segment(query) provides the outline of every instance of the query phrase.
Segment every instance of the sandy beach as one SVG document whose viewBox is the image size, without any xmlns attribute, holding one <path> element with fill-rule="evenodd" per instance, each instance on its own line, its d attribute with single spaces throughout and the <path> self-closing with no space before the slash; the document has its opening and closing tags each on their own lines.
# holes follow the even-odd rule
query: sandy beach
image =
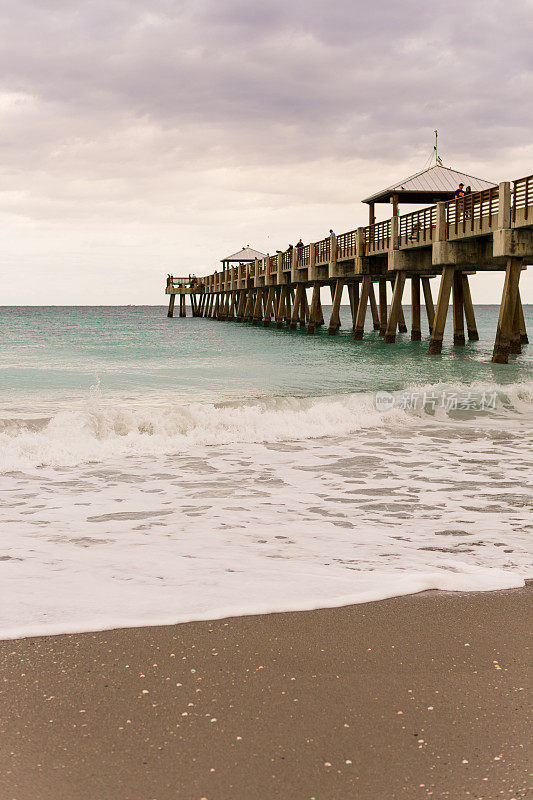
<svg viewBox="0 0 533 800">
<path fill-rule="evenodd" d="M 254 616 L 162 627 L 129 629 L 1 642 L 2 664 L 0 742 L 1 800 L 200 800 L 311 799 L 412 800 L 419 798 L 526 798 L 531 785 L 531 741 L 527 703 L 531 663 L 526 631 L 531 628 L 531 584 L 526 589 L 466 594 L 432 592 L 336 609 Z"/>
</svg>

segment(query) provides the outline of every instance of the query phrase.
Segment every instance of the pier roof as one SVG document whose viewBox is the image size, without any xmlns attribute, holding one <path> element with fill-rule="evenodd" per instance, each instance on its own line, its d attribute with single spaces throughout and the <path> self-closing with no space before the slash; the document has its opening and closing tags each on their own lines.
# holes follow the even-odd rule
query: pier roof
<svg viewBox="0 0 533 800">
<path fill-rule="evenodd" d="M 440 164 L 436 164 L 366 198 L 362 202 L 370 204 L 379 203 L 388 203 L 395 197 L 403 203 L 431 203 L 451 199 L 460 183 L 471 186 L 472 192 L 481 191 L 495 186 L 495 183 L 469 175 Z"/>
<path fill-rule="evenodd" d="M 237 252 L 222 259 L 221 258 L 222 263 L 227 262 L 237 262 L 241 263 L 254 261 L 256 259 L 262 259 L 267 255 L 257 250 L 255 250 L 248 245 Z"/>
</svg>

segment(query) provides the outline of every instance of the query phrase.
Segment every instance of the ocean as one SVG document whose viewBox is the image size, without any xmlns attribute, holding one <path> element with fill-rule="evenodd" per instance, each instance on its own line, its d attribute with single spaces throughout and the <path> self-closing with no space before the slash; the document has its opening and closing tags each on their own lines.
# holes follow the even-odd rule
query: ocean
<svg viewBox="0 0 533 800">
<path fill-rule="evenodd" d="M 521 586 L 531 574 L 531 469 L 533 405 L 533 348 L 527 346 L 505 366 L 490 363 L 498 313 L 497 306 L 476 307 L 480 341 L 453 349 L 449 320 L 442 355 L 427 357 L 427 326 L 421 343 L 399 334 L 396 345 L 385 345 L 377 333 L 367 332 L 362 343 L 351 339 L 349 311 L 342 308 L 340 335 L 314 334 L 201 319 L 167 319 L 165 307 L 3 307 L 0 315 L 0 638 L 96 630 L 363 602 L 428 589 L 471 591 Z M 525 307 L 527 329 L 533 332 L 533 306 Z"/>
</svg>

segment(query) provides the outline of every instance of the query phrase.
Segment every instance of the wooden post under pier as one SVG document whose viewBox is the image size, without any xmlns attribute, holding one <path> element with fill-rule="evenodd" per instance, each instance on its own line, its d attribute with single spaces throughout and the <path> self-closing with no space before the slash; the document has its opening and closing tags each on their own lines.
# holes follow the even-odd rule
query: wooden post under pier
<svg viewBox="0 0 533 800">
<path fill-rule="evenodd" d="M 368 275 L 364 275 L 362 279 L 360 296 L 357 311 L 354 331 L 353 336 L 354 340 L 362 340 L 364 332 L 364 326 L 368 301 L 371 282 L 371 277 Z"/>
<path fill-rule="evenodd" d="M 464 321 L 464 303 L 462 273 L 460 269 L 456 269 L 454 272 L 452 288 L 453 304 L 454 346 L 465 346 Z"/>
<path fill-rule="evenodd" d="M 257 326 L 259 322 L 263 316 L 263 288 L 259 287 L 257 290 L 252 318 L 252 325 Z"/>
<path fill-rule="evenodd" d="M 248 296 L 246 299 L 246 305 L 244 309 L 244 318 L 243 322 L 251 322 L 254 314 L 255 300 L 254 294 L 252 290 L 248 291 Z"/>
<path fill-rule="evenodd" d="M 300 307 L 302 300 L 302 296 L 305 290 L 303 284 L 297 284 L 295 294 L 293 305 L 291 318 L 289 326 L 290 330 L 296 330 L 298 322 L 299 316 Z"/>
<path fill-rule="evenodd" d="M 421 341 L 421 314 L 420 291 L 420 277 L 416 275 L 411 276 L 411 307 L 412 311 L 411 316 L 411 341 Z"/>
<path fill-rule="evenodd" d="M 317 324 L 318 324 L 319 314 L 321 315 L 321 310 L 319 309 L 320 295 L 320 285 L 318 281 L 315 281 L 313 285 L 312 299 L 311 302 L 309 318 L 309 323 L 307 329 L 307 334 L 314 334 Z"/>
<path fill-rule="evenodd" d="M 371 281 L 369 289 L 369 297 L 372 316 L 373 322 L 373 328 L 376 332 L 380 330 L 380 318 L 377 305 L 373 283 Z"/>
<path fill-rule="evenodd" d="M 385 343 L 394 343 L 396 338 L 396 328 L 403 314 L 402 305 L 402 299 L 405 280 L 405 272 L 398 272 L 395 281 L 387 328 L 384 339 Z"/>
<path fill-rule="evenodd" d="M 327 333 L 329 335 L 335 335 L 338 331 L 340 327 L 340 307 L 344 283 L 343 279 L 337 279 L 334 291 L 332 286 L 332 292 L 334 295 L 331 315 Z"/>
<path fill-rule="evenodd" d="M 272 315 L 274 310 L 275 294 L 275 286 L 269 286 L 268 290 L 263 323 L 263 327 L 269 327 Z"/>
<path fill-rule="evenodd" d="M 431 336 L 428 353 L 431 354 L 440 354 L 442 350 L 443 337 L 448 309 L 451 290 L 455 271 L 453 266 L 445 265 L 443 269 L 434 321 L 433 330 Z"/>
<path fill-rule="evenodd" d="M 169 301 L 169 305 L 167 315 L 170 318 L 174 317 L 173 316 L 175 301 L 175 294 L 170 294 Z"/>
<path fill-rule="evenodd" d="M 471 297 L 468 275 L 463 273 L 462 278 L 463 297 L 465 318 L 466 318 L 468 340 L 475 341 L 479 340 L 473 305 Z"/>
<path fill-rule="evenodd" d="M 512 354 L 521 354 L 522 350 L 520 331 L 520 313 L 518 295 L 515 304 L 512 327 L 510 336 L 509 351 Z"/>
<path fill-rule="evenodd" d="M 435 314 L 433 301 L 432 296 L 430 280 L 428 277 L 421 277 L 422 284 L 428 324 L 430 334 L 432 333 L 434 322 L 434 316 Z"/>
<path fill-rule="evenodd" d="M 300 308 L 299 323 L 300 329 L 306 329 L 306 324 L 309 318 L 309 308 L 305 286 L 304 285 L 303 289 Z"/>
<path fill-rule="evenodd" d="M 513 257 L 508 257 L 507 262 L 506 271 L 497 330 L 493 352 L 492 363 L 508 363 L 508 358 L 514 327 L 517 321 L 515 314 L 515 307 L 518 301 L 518 290 L 521 267 L 521 259 Z M 519 314 L 518 316 L 518 326 L 519 324 Z"/>
<path fill-rule="evenodd" d="M 520 340 L 522 344 L 527 344 L 529 341 L 526 328 L 523 310 L 520 293 L 520 290 L 518 290 L 517 302 L 519 307 L 520 329 Z"/>
<path fill-rule="evenodd" d="M 283 325 L 283 321 L 286 316 L 286 300 L 288 291 L 288 287 L 284 283 L 280 289 L 279 298 L 277 302 L 276 315 L 276 328 L 281 329 Z"/>
<path fill-rule="evenodd" d="M 379 277 L 379 328 L 380 336 L 384 336 L 387 328 L 387 282 L 385 277 Z"/>
</svg>

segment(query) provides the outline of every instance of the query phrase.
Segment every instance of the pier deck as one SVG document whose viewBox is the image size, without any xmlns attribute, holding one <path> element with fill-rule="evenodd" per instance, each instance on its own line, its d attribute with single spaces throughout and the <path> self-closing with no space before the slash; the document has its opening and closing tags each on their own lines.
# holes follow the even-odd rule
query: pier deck
<svg viewBox="0 0 533 800">
<path fill-rule="evenodd" d="M 236 265 L 197 279 L 167 278 L 166 294 L 170 294 L 168 316 L 173 317 L 175 296 L 180 296 L 180 316 L 185 316 L 185 296 L 190 295 L 193 315 L 269 326 L 273 319 L 278 328 L 287 325 L 292 329 L 305 327 L 310 334 L 324 324 L 319 289 L 331 286 L 332 310 L 327 333 L 333 336 L 340 328 L 339 311 L 344 289 L 349 297 L 354 340 L 363 339 L 367 308 L 370 303 L 373 326 L 389 344 L 395 341 L 396 331 L 406 332 L 402 303 L 406 280 L 411 280 L 412 340 L 421 339 L 421 288 L 430 334 L 429 354 L 440 354 L 450 297 L 453 301 L 454 346 L 465 345 L 465 330 L 470 341 L 478 338 L 468 276 L 476 272 L 500 270 L 506 272 L 492 361 L 507 364 L 509 353 L 519 353 L 527 340 L 519 288 L 520 273 L 533 260 L 533 174 L 488 189 L 389 219 L 246 263 Z M 437 301 L 434 307 L 429 277 L 441 276 Z M 392 302 L 387 307 L 387 281 L 393 285 Z M 309 287 L 312 291 L 311 303 L 307 297 Z"/>
</svg>

